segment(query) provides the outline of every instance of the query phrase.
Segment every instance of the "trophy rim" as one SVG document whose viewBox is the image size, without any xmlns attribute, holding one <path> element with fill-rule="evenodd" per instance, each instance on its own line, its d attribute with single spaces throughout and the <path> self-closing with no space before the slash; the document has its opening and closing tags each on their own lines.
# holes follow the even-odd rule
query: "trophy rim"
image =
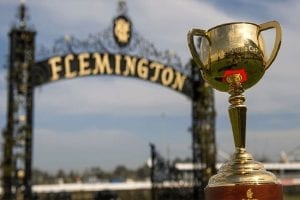
<svg viewBox="0 0 300 200">
<path fill-rule="evenodd" d="M 259 25 L 252 22 L 240 21 L 236 21 L 238 22 L 233 22 L 225 23 L 218 25 L 208 29 L 206 32 L 208 32 L 214 29 L 224 26 L 236 24 L 248 24 L 253 25 L 257 27 L 259 27 Z"/>
</svg>

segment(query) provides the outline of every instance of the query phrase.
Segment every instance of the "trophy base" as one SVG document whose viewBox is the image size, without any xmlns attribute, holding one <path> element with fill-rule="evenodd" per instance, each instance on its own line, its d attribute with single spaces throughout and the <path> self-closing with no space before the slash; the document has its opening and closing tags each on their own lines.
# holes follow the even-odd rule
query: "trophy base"
<svg viewBox="0 0 300 200">
<path fill-rule="evenodd" d="M 283 200 L 282 185 L 278 184 L 261 184 L 257 185 L 253 184 L 242 184 L 240 185 L 225 186 L 209 187 L 205 188 L 205 200 Z"/>
<path fill-rule="evenodd" d="M 237 148 L 235 153 L 232 156 L 230 160 L 222 165 L 218 173 L 210 178 L 208 185 L 205 190 L 206 200 L 283 200 L 282 186 L 278 181 L 275 175 L 265 170 L 262 164 L 256 161 L 254 161 L 252 156 L 243 148 Z"/>
</svg>

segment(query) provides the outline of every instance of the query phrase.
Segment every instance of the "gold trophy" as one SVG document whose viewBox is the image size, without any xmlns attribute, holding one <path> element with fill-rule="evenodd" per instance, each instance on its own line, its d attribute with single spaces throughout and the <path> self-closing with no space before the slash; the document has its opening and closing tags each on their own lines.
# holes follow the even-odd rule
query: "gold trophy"
<svg viewBox="0 0 300 200">
<path fill-rule="evenodd" d="M 246 136 L 246 107 L 244 103 L 245 99 L 243 95 L 244 90 L 249 88 L 256 84 L 263 76 L 274 60 L 279 50 L 281 43 L 281 28 L 279 23 L 275 21 L 272 21 L 258 25 L 253 23 L 243 22 L 228 23 L 217 26 L 208 30 L 194 29 L 190 30 L 188 34 L 188 43 L 192 56 L 194 60 L 200 68 L 204 79 L 214 88 L 221 91 L 230 93 L 229 102 L 229 114 L 234 138 L 235 148 L 235 152 L 229 161 L 222 165 L 217 174 L 210 178 L 208 185 L 205 189 L 205 196 L 206 200 L 282 200 L 282 187 L 275 176 L 271 173 L 266 171 L 261 163 L 254 161 L 253 157 L 245 150 Z M 266 58 L 263 38 L 260 32 L 274 28 L 276 31 L 276 35 L 273 49 L 269 58 Z M 194 41 L 195 36 L 201 37 L 200 51 L 197 52 Z"/>
</svg>

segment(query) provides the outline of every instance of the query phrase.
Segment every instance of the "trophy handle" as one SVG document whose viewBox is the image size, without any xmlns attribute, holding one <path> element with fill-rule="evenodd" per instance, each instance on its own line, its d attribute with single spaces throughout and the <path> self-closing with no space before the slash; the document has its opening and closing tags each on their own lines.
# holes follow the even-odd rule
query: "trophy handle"
<svg viewBox="0 0 300 200">
<path fill-rule="evenodd" d="M 266 63 L 265 70 L 267 70 L 270 66 L 274 60 L 277 55 L 278 52 L 280 48 L 281 43 L 282 33 L 280 24 L 276 21 L 271 21 L 259 25 L 259 30 L 258 34 L 263 31 L 266 30 L 270 29 L 275 28 L 276 32 L 276 36 L 274 46 L 271 54 L 269 58 Z"/>
<path fill-rule="evenodd" d="M 206 31 L 205 30 L 197 29 L 191 29 L 188 33 L 188 45 L 193 58 L 196 63 L 202 68 L 204 68 L 204 64 L 203 63 L 200 59 L 197 53 L 194 43 L 194 36 L 201 36 L 206 38 L 209 42 L 209 44 L 211 43 L 210 39 L 206 33 Z"/>
</svg>

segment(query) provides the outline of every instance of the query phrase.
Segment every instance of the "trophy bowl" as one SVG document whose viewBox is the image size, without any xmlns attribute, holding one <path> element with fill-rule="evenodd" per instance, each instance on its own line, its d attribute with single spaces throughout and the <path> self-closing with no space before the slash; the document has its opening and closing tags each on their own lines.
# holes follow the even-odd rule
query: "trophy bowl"
<svg viewBox="0 0 300 200">
<path fill-rule="evenodd" d="M 228 84 L 225 78 L 234 73 L 239 73 L 242 77 L 241 81 L 244 89 L 248 89 L 257 83 L 262 77 L 265 71 L 273 62 L 278 52 L 281 41 L 281 31 L 279 23 L 275 21 L 271 21 L 263 24 L 258 25 L 253 23 L 245 22 L 238 22 L 223 24 L 210 29 L 206 31 L 199 29 L 192 29 L 188 34 L 188 44 L 192 55 L 195 61 L 201 69 L 204 79 L 214 88 L 221 91 L 228 91 Z M 261 32 L 272 28 L 276 28 L 276 38 L 271 56 L 267 59 L 263 40 Z M 194 36 L 201 36 L 200 52 L 198 54 L 194 45 Z"/>
<path fill-rule="evenodd" d="M 211 177 L 205 190 L 206 200 L 230 200 L 282 200 L 282 188 L 275 175 L 265 170 L 262 164 L 254 160 L 252 156 L 247 152 L 245 147 L 246 141 L 246 116 L 247 108 L 244 103 L 245 99 L 243 95 L 244 90 L 249 88 L 256 84 L 263 76 L 265 72 L 271 65 L 278 53 L 281 43 L 281 28 L 279 23 L 275 21 L 271 21 L 259 25 L 247 22 L 238 22 L 223 24 L 210 29 L 206 31 L 201 29 L 192 29 L 188 34 L 188 45 L 194 60 L 201 70 L 204 80 L 208 82 L 213 88 L 230 94 L 229 101 L 230 105 L 228 110 L 234 139 L 235 151 L 229 161 L 222 165 L 217 174 Z M 261 32 L 273 28 L 276 30 L 275 40 L 273 49 L 269 57 L 266 56 L 265 45 Z M 195 48 L 194 36 L 200 37 L 199 53 Z"/>
</svg>

